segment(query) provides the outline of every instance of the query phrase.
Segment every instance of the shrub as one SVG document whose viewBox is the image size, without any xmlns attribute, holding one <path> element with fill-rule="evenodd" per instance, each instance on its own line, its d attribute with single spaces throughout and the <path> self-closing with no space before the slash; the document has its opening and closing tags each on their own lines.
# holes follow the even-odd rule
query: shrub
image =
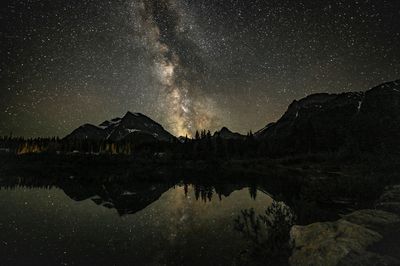
<svg viewBox="0 0 400 266">
<path fill-rule="evenodd" d="M 260 255 L 266 259 L 276 259 L 274 258 L 287 255 L 290 250 L 289 247 L 289 235 L 291 227 L 296 222 L 296 217 L 292 210 L 281 202 L 273 201 L 271 205 L 266 209 L 264 214 L 256 216 L 254 209 L 241 210 L 241 215 L 235 219 L 235 229 L 240 232 L 254 244 L 254 251 L 256 255 Z"/>
</svg>

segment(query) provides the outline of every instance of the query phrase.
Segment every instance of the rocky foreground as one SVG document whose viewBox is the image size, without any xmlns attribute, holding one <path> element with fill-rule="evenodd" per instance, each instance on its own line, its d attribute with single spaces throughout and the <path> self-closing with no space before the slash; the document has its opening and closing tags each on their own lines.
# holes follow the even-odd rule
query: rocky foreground
<svg viewBox="0 0 400 266">
<path fill-rule="evenodd" d="M 333 265 L 400 265 L 400 184 L 392 187 L 388 187 L 376 203 L 374 209 L 365 209 L 356 211 L 344 216 L 339 220 L 332 222 L 321 222 L 315 223 L 305 226 L 293 226 L 290 233 L 290 239 L 293 249 L 292 255 L 289 260 L 290 265 L 322 265 L 326 266 Z"/>
</svg>

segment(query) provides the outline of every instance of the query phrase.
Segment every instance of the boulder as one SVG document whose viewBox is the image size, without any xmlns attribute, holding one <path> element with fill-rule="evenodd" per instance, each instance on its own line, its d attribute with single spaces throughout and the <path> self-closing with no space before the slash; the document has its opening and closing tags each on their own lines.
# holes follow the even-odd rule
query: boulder
<svg viewBox="0 0 400 266">
<path fill-rule="evenodd" d="M 370 245 L 382 239 L 382 236 L 376 232 L 359 225 L 341 219 L 335 222 L 316 223 L 305 226 L 293 226 L 290 233 L 290 237 L 293 247 L 293 253 L 289 260 L 290 265 L 336 265 L 351 252 L 361 253 Z"/>
<path fill-rule="evenodd" d="M 376 266 L 378 265 L 383 266 L 383 265 L 387 266 L 391 266 L 400 265 L 400 261 L 392 257 L 386 255 L 382 255 L 372 252 L 365 251 L 360 253 L 352 252 L 351 252 L 342 259 L 340 260 L 339 265 L 344 266 Z"/>
<path fill-rule="evenodd" d="M 388 187 L 376 203 L 376 209 L 368 209 L 358 210 L 344 216 L 337 221 L 316 223 L 305 226 L 293 226 L 290 233 L 290 240 L 293 248 L 292 255 L 289 259 L 290 265 L 400 265 L 400 257 L 397 252 L 399 244 L 399 234 L 400 216 L 398 215 L 400 208 L 400 185 Z"/>
<path fill-rule="evenodd" d="M 396 223 L 400 223 L 400 217 L 393 213 L 381 210 L 364 209 L 356 211 L 344 216 L 342 219 L 355 224 L 363 226 L 369 229 L 374 230 L 379 232 L 384 231 L 385 228 Z"/>
<path fill-rule="evenodd" d="M 384 192 L 378 200 L 375 206 L 378 209 L 396 213 L 400 215 L 400 185 L 396 185 L 391 187 L 387 187 Z"/>
</svg>

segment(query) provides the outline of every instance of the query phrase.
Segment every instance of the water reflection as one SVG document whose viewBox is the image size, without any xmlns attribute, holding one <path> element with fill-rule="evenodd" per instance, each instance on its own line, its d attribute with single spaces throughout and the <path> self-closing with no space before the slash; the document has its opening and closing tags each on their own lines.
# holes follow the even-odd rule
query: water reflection
<svg viewBox="0 0 400 266">
<path fill-rule="evenodd" d="M 247 244 L 239 233 L 235 231 L 233 222 L 242 209 L 254 208 L 261 213 L 273 200 L 266 194 L 247 184 L 238 184 L 148 183 L 144 182 L 128 184 L 113 182 L 87 184 L 71 179 L 52 181 L 32 179 L 9 180 L 1 182 L 0 199 L 0 233 L 3 241 L 0 245 L 0 257 L 5 259 L 1 265 L 220 265 L 231 264 Z"/>
<path fill-rule="evenodd" d="M 184 195 L 188 198 L 189 190 L 193 190 L 194 198 L 201 201 L 211 202 L 215 196 L 220 200 L 224 197 L 228 197 L 235 191 L 246 188 L 248 192 L 248 196 L 255 200 L 257 196 L 257 186 L 254 184 L 197 184 L 181 182 L 176 184 L 172 183 L 135 182 L 130 184 L 114 182 L 90 183 L 86 183 L 70 179 L 66 179 L 57 182 L 48 180 L 30 179 L 19 179 L 4 181 L 0 183 L 0 189 L 14 189 L 19 190 L 22 188 L 27 188 L 36 189 L 40 188 L 44 189 L 59 188 L 74 201 L 83 201 L 88 199 L 101 206 L 116 210 L 120 216 L 130 214 L 134 214 L 143 209 L 161 197 L 161 195 L 172 188 L 182 187 Z"/>
</svg>

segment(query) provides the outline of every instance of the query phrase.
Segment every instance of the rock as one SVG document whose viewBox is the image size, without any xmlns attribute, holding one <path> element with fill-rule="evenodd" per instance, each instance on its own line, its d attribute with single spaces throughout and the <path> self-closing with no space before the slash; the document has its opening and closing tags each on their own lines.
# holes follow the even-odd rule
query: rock
<svg viewBox="0 0 400 266">
<path fill-rule="evenodd" d="M 386 189 L 377 202 L 376 209 L 368 209 L 358 210 L 344 216 L 340 220 L 333 222 L 316 223 L 305 226 L 293 226 L 290 233 L 290 237 L 293 249 L 292 255 L 289 259 L 290 265 L 400 265 L 400 258 L 398 250 L 400 240 L 399 235 L 400 216 L 387 210 L 400 212 L 400 185 L 386 188 Z"/>
<path fill-rule="evenodd" d="M 290 265 L 336 265 L 351 252 L 361 253 L 370 245 L 382 239 L 382 236 L 376 232 L 359 225 L 341 219 L 335 222 L 316 223 L 305 226 L 293 226 L 290 233 L 291 241 L 294 249 L 292 255 L 289 260 Z"/>
<path fill-rule="evenodd" d="M 392 257 L 385 255 L 380 255 L 376 253 L 370 252 L 365 251 L 365 252 L 358 253 L 354 252 L 350 252 L 347 256 L 340 260 L 339 265 L 344 266 L 371 266 L 382 265 L 391 266 L 400 265 L 400 261 Z"/>
<path fill-rule="evenodd" d="M 393 185 L 395 186 L 386 187 L 384 192 L 380 197 L 378 201 L 380 202 L 395 201 L 400 202 L 400 185 Z"/>
<path fill-rule="evenodd" d="M 384 192 L 378 200 L 375 206 L 378 209 L 396 213 L 400 215 L 400 185 L 396 185 L 391 187 L 387 187 Z"/>
<path fill-rule="evenodd" d="M 342 219 L 355 224 L 360 225 L 373 230 L 380 232 L 384 230 L 387 226 L 395 224 L 400 222 L 400 217 L 393 213 L 385 211 L 380 210 L 366 209 L 362 209 L 364 210 L 359 210 L 349 214 L 343 217 Z"/>
<path fill-rule="evenodd" d="M 400 203 L 398 202 L 381 202 L 383 203 L 378 203 L 376 206 L 377 209 L 379 209 L 400 214 Z"/>
</svg>

